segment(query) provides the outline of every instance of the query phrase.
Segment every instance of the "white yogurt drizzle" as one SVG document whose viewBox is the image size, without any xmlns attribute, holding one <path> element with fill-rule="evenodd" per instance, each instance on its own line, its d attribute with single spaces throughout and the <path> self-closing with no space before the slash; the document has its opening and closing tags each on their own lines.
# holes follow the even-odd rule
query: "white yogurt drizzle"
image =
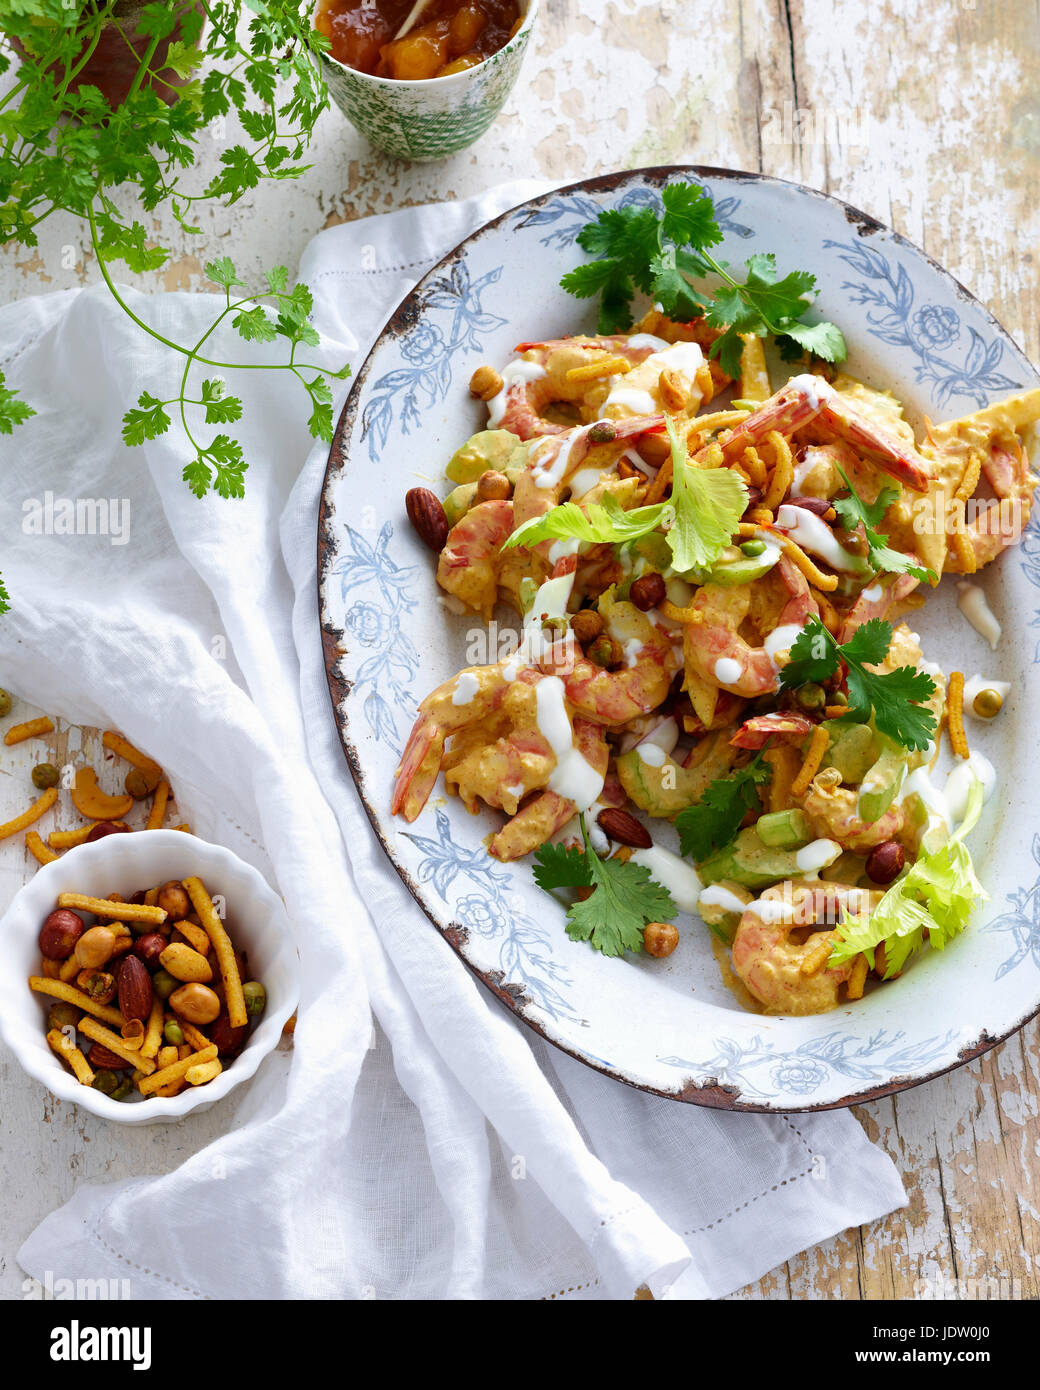
<svg viewBox="0 0 1040 1390">
<path fill-rule="evenodd" d="M 957 583 L 958 595 L 958 607 L 971 626 L 987 641 L 992 651 L 996 649 L 1002 633 L 1001 625 L 989 607 L 985 593 L 979 586 L 968 581 L 961 581 Z"/>
<path fill-rule="evenodd" d="M 644 377 L 657 378 L 662 370 L 679 371 L 693 383 L 696 373 L 705 361 L 699 344 L 691 342 L 680 342 L 670 345 L 649 335 L 637 335 L 629 340 L 629 345 L 638 347 L 651 344 L 660 344 L 660 348 L 656 350 L 634 369 Z M 610 391 L 599 412 L 600 418 L 604 417 L 609 407 L 616 406 L 632 411 L 636 415 L 651 415 L 659 412 L 660 406 L 648 389 L 626 386 L 627 374 L 610 378 Z"/>
<path fill-rule="evenodd" d="M 508 682 L 515 681 L 521 669 L 535 665 L 551 653 L 554 639 L 553 635 L 544 631 L 542 625 L 544 618 L 566 618 L 568 603 L 574 583 L 574 573 L 568 573 L 549 579 L 539 587 L 525 619 L 519 644 L 508 663 L 503 668 L 503 677 Z"/>
<path fill-rule="evenodd" d="M 700 906 L 711 907 L 717 907 L 726 912 L 742 916 L 748 905 L 733 892 L 717 882 L 704 888 L 700 896 L 699 902 Z"/>
<path fill-rule="evenodd" d="M 722 687 L 734 684 L 740 679 L 742 669 L 739 662 L 732 658 L 726 657 L 721 657 L 716 662 L 714 669 L 715 678 Z"/>
<path fill-rule="evenodd" d="M 597 800 L 604 787 L 605 773 L 593 768 L 574 745 L 572 728 L 566 707 L 563 681 L 557 676 L 545 676 L 536 687 L 537 727 L 549 744 L 557 760 L 548 782 L 549 788 L 573 803 L 579 811 L 585 811 Z"/>
<path fill-rule="evenodd" d="M 639 849 L 633 853 L 629 862 L 640 864 L 648 869 L 653 879 L 669 891 L 678 909 L 691 914 L 696 912 L 703 886 L 694 868 L 679 856 L 657 845 L 647 849 Z"/>
<path fill-rule="evenodd" d="M 820 556 L 833 568 L 847 572 L 862 572 L 863 561 L 840 545 L 827 523 L 806 508 L 787 505 L 781 505 L 777 513 L 776 525 L 805 550 Z"/>
<path fill-rule="evenodd" d="M 452 696 L 452 706 L 461 706 L 469 704 L 480 690 L 480 683 L 478 677 L 470 672 L 462 672 L 457 679 L 455 689 Z"/>
<path fill-rule="evenodd" d="M 902 803 L 916 794 L 927 812 L 927 821 L 921 836 L 939 827 L 949 835 L 963 819 L 968 795 L 976 777 L 981 781 L 984 791 L 984 800 L 988 801 L 995 787 L 997 779 L 996 772 L 988 757 L 974 749 L 967 760 L 960 760 L 946 778 L 945 786 L 941 788 L 935 785 L 926 766 L 919 767 L 907 776 L 897 798 Z"/>
<path fill-rule="evenodd" d="M 502 374 L 503 385 L 499 393 L 488 402 L 489 424 L 490 428 L 498 428 L 505 414 L 509 389 L 519 383 L 529 383 L 544 378 L 547 374 L 545 368 L 539 364 L 523 359 L 516 359 L 507 365 Z"/>
<path fill-rule="evenodd" d="M 797 851 L 795 858 L 798 869 L 802 872 L 808 874 L 818 873 L 821 868 L 829 866 L 843 853 L 840 844 L 830 838 L 821 838 L 811 842 Z"/>
</svg>

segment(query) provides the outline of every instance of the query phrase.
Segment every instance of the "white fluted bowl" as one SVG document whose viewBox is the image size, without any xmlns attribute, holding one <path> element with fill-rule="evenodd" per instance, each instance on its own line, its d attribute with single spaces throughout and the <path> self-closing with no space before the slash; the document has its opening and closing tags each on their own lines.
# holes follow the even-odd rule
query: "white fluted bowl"
<svg viewBox="0 0 1040 1390">
<path fill-rule="evenodd" d="M 44 867 L 17 893 L 0 922 L 0 954 L 6 966 L 0 976 L 0 1036 L 26 1071 L 62 1100 L 72 1101 L 99 1116 L 125 1125 L 173 1121 L 218 1102 L 255 1073 L 262 1059 L 276 1048 L 284 1025 L 297 1006 L 299 990 L 297 954 L 283 903 L 257 871 L 229 850 L 180 831 L 158 830 L 108 836 L 94 843 L 80 845 Z M 193 875 L 199 876 L 211 894 L 223 894 L 227 904 L 229 932 L 237 948 L 247 951 L 251 976 L 264 984 L 268 1004 L 237 1057 L 212 1081 L 168 1098 L 151 1097 L 133 1101 L 117 1101 L 77 1081 L 46 1043 L 47 1013 L 54 1000 L 29 990 L 27 977 L 40 974 L 39 929 L 61 892 L 75 892 L 104 897 L 116 891 L 129 896 L 140 889 Z"/>
</svg>

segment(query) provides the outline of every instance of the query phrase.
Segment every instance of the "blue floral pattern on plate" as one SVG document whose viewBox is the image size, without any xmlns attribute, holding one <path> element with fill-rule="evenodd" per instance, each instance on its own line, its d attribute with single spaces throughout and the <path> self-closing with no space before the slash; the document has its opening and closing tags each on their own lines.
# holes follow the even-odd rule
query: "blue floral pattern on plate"
<svg viewBox="0 0 1040 1390">
<path fill-rule="evenodd" d="M 1000 915 L 986 925 L 987 932 L 1010 933 L 1014 944 L 1014 950 L 998 967 L 994 979 L 999 980 L 1029 959 L 1036 969 L 1040 971 L 1040 876 L 1031 887 L 1018 889 L 1006 896 L 1014 910 Z M 1031 854 L 1036 863 L 1040 868 L 1040 835 L 1034 835 L 1031 845 Z"/>
<path fill-rule="evenodd" d="M 871 334 L 890 346 L 909 348 L 918 359 L 915 380 L 934 386 L 937 406 L 944 406 L 956 396 L 967 397 L 981 408 L 997 393 L 1021 387 L 1021 382 L 996 370 L 1005 356 L 1005 343 L 995 334 L 988 343 L 974 327 L 963 329 L 958 311 L 952 305 L 927 302 L 915 308 L 916 290 L 903 263 L 896 264 L 876 248 L 862 243 L 825 240 L 823 246 L 839 251 L 839 258 L 865 279 L 842 283 L 855 303 L 868 306 L 867 317 Z M 960 340 L 967 342 L 958 359 L 941 351 L 951 348 Z"/>
<path fill-rule="evenodd" d="M 785 1050 L 757 1035 L 743 1044 L 732 1038 L 715 1038 L 715 1052 L 709 1059 L 696 1061 L 676 1056 L 661 1057 L 661 1062 L 702 1078 L 715 1078 L 719 1084 L 738 1087 L 742 1096 L 764 1099 L 776 1096 L 807 1097 L 836 1076 L 852 1082 L 870 1083 L 880 1077 L 899 1076 L 902 1072 L 928 1064 L 942 1057 L 955 1037 L 954 1031 L 909 1044 L 902 1032 L 891 1033 L 883 1029 L 864 1039 L 838 1030 Z"/>
<path fill-rule="evenodd" d="M 444 400 L 453 384 L 455 359 L 461 354 L 479 352 L 483 335 L 506 324 L 506 320 L 485 311 L 482 301 L 487 290 L 501 279 L 502 267 L 497 267 L 472 282 L 466 261 L 457 258 L 446 273 L 437 277 L 422 292 L 417 301 L 418 316 L 414 325 L 401 339 L 401 354 L 407 364 L 376 379 L 362 415 L 361 437 L 368 440 L 369 458 L 376 462 L 386 446 L 394 420 L 395 404 L 400 403 L 400 430 L 406 436 L 422 427 L 425 411 Z"/>
<path fill-rule="evenodd" d="M 402 618 L 417 606 L 415 592 L 417 567 L 400 565 L 390 558 L 389 548 L 393 535 L 392 523 L 384 523 L 373 546 L 352 526 L 343 526 L 344 542 L 329 572 L 339 580 L 339 595 L 345 614 L 345 628 L 366 654 L 353 676 L 353 694 L 362 696 L 366 724 L 377 741 L 388 743 L 398 754 L 402 747 L 402 731 L 410 728 L 416 702 L 410 684 L 419 668 L 419 656 L 414 644 L 402 629 Z M 366 598 L 354 597 L 360 591 Z"/>
<path fill-rule="evenodd" d="M 441 808 L 435 809 L 436 839 L 411 832 L 403 833 L 423 854 L 417 874 L 420 882 L 429 883 L 450 908 L 457 923 L 484 940 L 497 942 L 500 948 L 499 969 L 507 985 L 522 992 L 551 1018 L 578 1019 L 560 991 L 571 983 L 570 977 L 552 957 L 550 930 L 522 911 L 523 899 L 515 891 L 511 875 L 488 855 L 482 843 L 471 849 L 459 845 L 452 836 L 449 819 Z M 447 892 L 459 877 L 468 882 L 469 890 L 450 901 Z"/>
</svg>

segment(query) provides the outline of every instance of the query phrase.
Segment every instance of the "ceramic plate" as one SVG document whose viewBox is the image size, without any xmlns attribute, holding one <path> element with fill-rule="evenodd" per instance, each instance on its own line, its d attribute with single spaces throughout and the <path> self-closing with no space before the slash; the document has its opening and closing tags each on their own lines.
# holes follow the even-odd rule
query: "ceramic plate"
<svg viewBox="0 0 1040 1390">
<path fill-rule="evenodd" d="M 943 954 L 924 953 L 902 977 L 853 1006 L 809 1018 L 760 1017 L 743 1011 L 722 983 L 703 925 L 680 916 L 681 944 L 668 960 L 607 959 L 564 935 L 564 909 L 535 886 L 528 861 L 503 866 L 487 856 L 481 840 L 502 821 L 495 811 L 473 817 L 440 786 L 412 826 L 388 813 L 393 773 L 421 698 L 464 666 L 475 618 L 454 616 L 440 603 L 433 556 L 415 537 L 405 517 L 404 493 L 418 484 L 446 492 L 442 468 L 456 447 L 485 423 L 484 409 L 466 392 L 470 373 L 480 363 L 504 364 L 518 342 L 594 331 L 594 312 L 559 289 L 560 275 L 584 258 L 574 238 L 601 208 L 658 203 L 662 184 L 682 177 L 702 184 L 713 197 L 725 239 L 721 254 L 736 263 L 757 251 L 775 251 L 781 269 L 811 268 L 819 278 L 818 313 L 842 326 L 850 348 L 849 372 L 900 396 L 912 424 L 958 416 L 1038 382 L 1033 368 L 989 313 L 925 254 L 866 215 L 815 191 L 766 177 L 707 168 L 665 168 L 601 177 L 552 192 L 509 211 L 471 236 L 423 279 L 391 318 L 354 383 L 332 446 L 319 522 L 320 601 L 330 686 L 343 748 L 369 816 L 394 866 L 438 930 L 502 1001 L 550 1042 L 609 1076 L 667 1097 L 724 1108 L 785 1111 L 846 1105 L 916 1084 L 975 1057 L 1040 1010 L 1040 835 L 1035 835 L 1037 644 L 1040 540 L 1036 533 L 984 573 L 981 581 L 1005 634 L 994 654 L 959 614 L 950 578 L 913 618 L 927 656 L 944 667 L 1012 681 L 1012 695 L 995 724 L 969 733 L 1002 775 L 971 843 L 989 896 L 969 930 Z M 671 827 L 653 822 L 658 842 L 673 847 Z"/>
</svg>

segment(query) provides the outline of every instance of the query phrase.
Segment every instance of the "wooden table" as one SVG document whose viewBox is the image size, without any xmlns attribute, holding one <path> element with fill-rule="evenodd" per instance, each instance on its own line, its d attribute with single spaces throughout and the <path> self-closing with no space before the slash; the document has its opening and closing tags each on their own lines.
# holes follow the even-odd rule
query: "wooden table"
<svg viewBox="0 0 1040 1390">
<path fill-rule="evenodd" d="M 334 111 L 322 119 L 313 151 L 314 168 L 290 196 L 275 184 L 204 225 L 204 235 L 189 242 L 165 217 L 159 227 L 176 254 L 151 288 L 199 289 L 204 261 L 229 252 L 251 278 L 272 263 L 294 264 L 307 240 L 323 226 L 405 205 L 467 195 L 516 176 L 563 181 L 623 167 L 684 161 L 760 170 L 833 192 L 915 239 L 987 303 L 1034 360 L 1040 355 L 1040 203 L 1040 13 L 1032 0 L 956 0 L 940 6 L 920 0 L 740 0 L 728 6 L 701 0 L 542 0 L 541 23 L 523 78 L 497 125 L 475 148 L 441 164 L 406 167 L 377 155 Z M 1036 1023 L 1003 1046 L 944 1079 L 855 1111 L 868 1133 L 892 1154 L 907 1184 L 909 1207 L 868 1228 L 850 1231 L 801 1255 L 736 1297 L 1030 1297 L 1040 1293 L 1036 1264 L 1040 1249 L 1040 1053 Z M 183 1125 L 138 1131 L 109 1128 L 47 1096 L 6 1057 L 1 1060 L 0 1176 L 7 1215 L 0 1261 L 0 1296 L 18 1297 L 23 1276 L 12 1258 L 19 1240 L 83 1179 L 102 1181 L 175 1167 L 219 1131 L 219 1117 L 204 1114 Z M 78 225 L 55 218 L 44 224 L 37 252 L 11 251 L 0 259 L 5 299 L 96 281 Z M 26 872 L 20 838 L 0 846 L 0 894 L 5 902 Z M 25 770 L 4 754 L 0 812 L 24 804 Z"/>
</svg>

